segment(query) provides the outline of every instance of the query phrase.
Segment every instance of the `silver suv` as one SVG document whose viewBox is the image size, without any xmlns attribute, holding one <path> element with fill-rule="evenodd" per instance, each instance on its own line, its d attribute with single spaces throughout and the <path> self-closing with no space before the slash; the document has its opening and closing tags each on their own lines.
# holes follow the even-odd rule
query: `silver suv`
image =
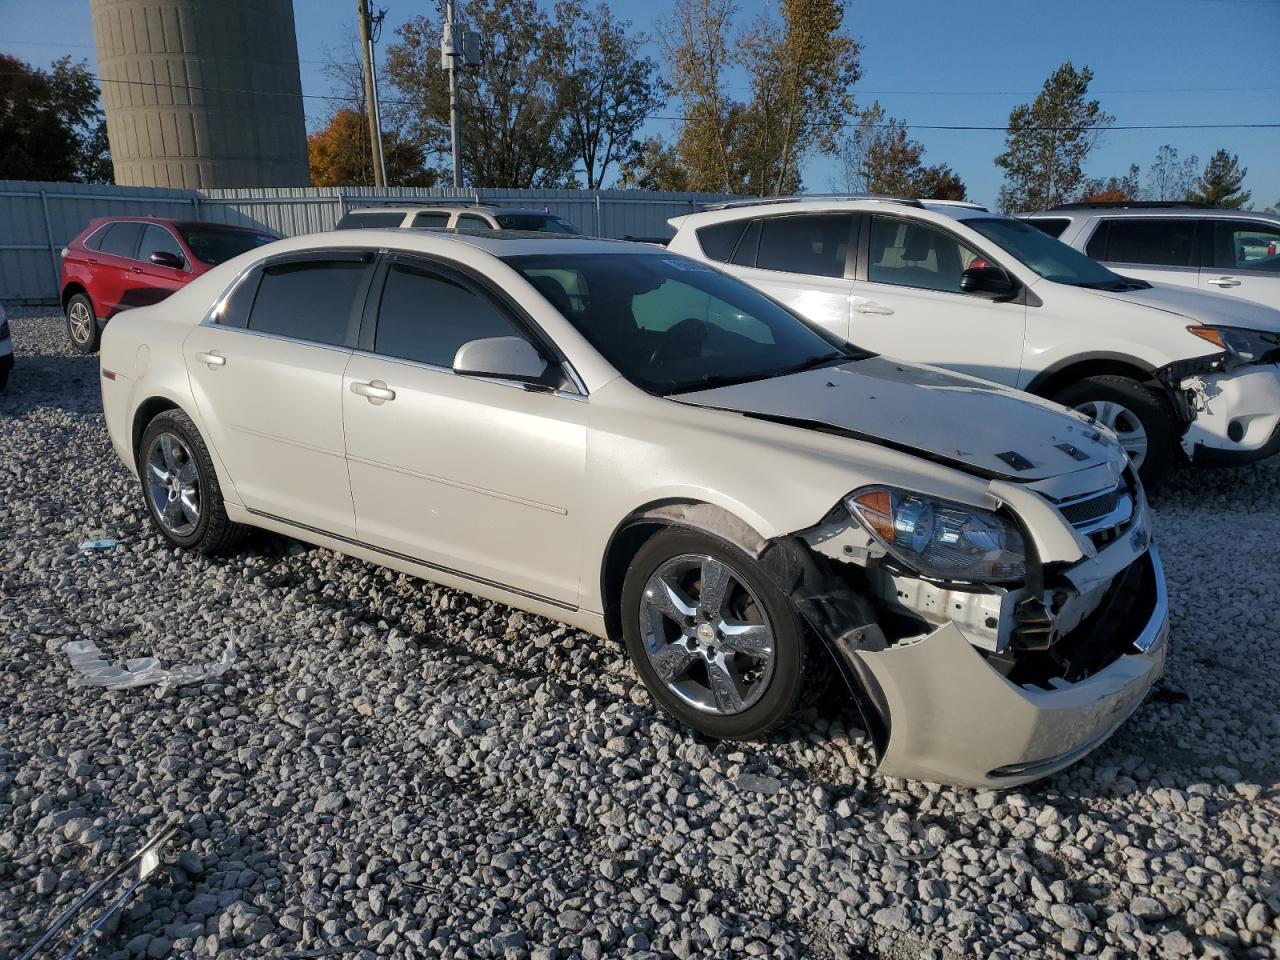
<svg viewBox="0 0 1280 960">
<path fill-rule="evenodd" d="M 336 229 L 401 227 L 418 229 L 509 230 L 570 235 L 582 233 L 570 221 L 544 210 L 500 206 L 482 201 L 442 201 L 437 203 L 393 206 L 383 205 L 356 208 L 346 213 L 336 225 Z"/>
<path fill-rule="evenodd" d="M 1026 221 L 1115 270 L 1140 279 L 1214 291 L 1280 308 L 1280 215 L 1263 212 L 1218 209 L 1190 203 L 1071 203 L 1040 212 L 1019 214 Z"/>
</svg>

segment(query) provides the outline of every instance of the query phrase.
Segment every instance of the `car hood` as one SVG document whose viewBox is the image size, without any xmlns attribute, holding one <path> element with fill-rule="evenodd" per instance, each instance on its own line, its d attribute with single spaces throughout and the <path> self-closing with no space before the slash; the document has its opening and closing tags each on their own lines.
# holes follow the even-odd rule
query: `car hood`
<svg viewBox="0 0 1280 960">
<path fill-rule="evenodd" d="M 1103 295 L 1112 299 L 1158 308 L 1197 323 L 1233 327 L 1271 332 L 1280 332 L 1280 311 L 1268 306 L 1218 293 L 1205 292 L 1178 286 L 1157 283 L 1146 289 L 1119 292 L 1099 291 Z"/>
<path fill-rule="evenodd" d="M 1118 457 L 1118 444 L 1108 431 L 1098 429 L 1087 418 L 1051 403 L 985 381 L 938 369 L 875 357 L 768 379 L 692 392 L 672 397 L 687 404 L 732 411 L 811 429 L 826 429 L 937 459 L 984 476 L 1033 481 L 1086 469 Z"/>
</svg>

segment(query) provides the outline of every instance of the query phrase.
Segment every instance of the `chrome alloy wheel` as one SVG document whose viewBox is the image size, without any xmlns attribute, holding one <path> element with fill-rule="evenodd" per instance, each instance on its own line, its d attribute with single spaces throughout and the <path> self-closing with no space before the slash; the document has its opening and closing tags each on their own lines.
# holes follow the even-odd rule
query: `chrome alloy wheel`
<svg viewBox="0 0 1280 960">
<path fill-rule="evenodd" d="M 668 560 L 648 579 L 640 605 L 641 634 L 649 663 L 667 688 L 684 702 L 698 710 L 717 715 L 735 715 L 752 707 L 767 690 L 773 673 L 775 653 L 773 632 L 764 607 L 755 593 L 727 563 L 709 556 L 686 554 Z"/>
<path fill-rule="evenodd" d="M 1131 409 L 1116 401 L 1087 401 L 1078 404 L 1073 408 L 1110 429 L 1116 434 L 1122 448 L 1128 454 L 1135 470 L 1140 468 L 1147 455 L 1149 444 L 1148 435 L 1139 418 Z"/>
<path fill-rule="evenodd" d="M 78 343 L 83 344 L 88 343 L 91 338 L 94 320 L 85 304 L 78 300 L 71 304 L 68 314 L 71 336 Z"/>
<path fill-rule="evenodd" d="M 144 463 L 146 489 L 156 517 L 168 533 L 178 537 L 189 536 L 198 525 L 202 506 L 202 493 L 199 474 L 193 455 L 183 440 L 175 433 L 163 432 L 156 435 L 149 446 Z"/>
</svg>

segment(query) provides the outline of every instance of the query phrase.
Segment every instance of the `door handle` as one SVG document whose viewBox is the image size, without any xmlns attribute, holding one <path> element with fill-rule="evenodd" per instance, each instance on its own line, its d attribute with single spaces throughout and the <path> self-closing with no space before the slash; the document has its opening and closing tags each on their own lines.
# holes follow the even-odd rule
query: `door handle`
<svg viewBox="0 0 1280 960">
<path fill-rule="evenodd" d="M 210 352 L 196 352 L 195 359 L 199 362 L 207 364 L 210 368 L 222 366 L 226 365 L 226 358 L 215 351 Z"/>
<path fill-rule="evenodd" d="M 894 315 L 894 309 L 890 307 L 874 301 L 857 301 L 854 305 L 855 312 L 862 314 L 885 315 Z"/>
<path fill-rule="evenodd" d="M 136 266 L 131 268 L 131 271 L 136 274 L 140 274 L 143 272 L 142 268 Z"/>
<path fill-rule="evenodd" d="M 1214 279 L 1210 279 L 1205 282 L 1223 288 L 1237 287 L 1241 285 L 1241 281 L 1228 276 L 1225 276 Z"/>
<path fill-rule="evenodd" d="M 95 258 L 88 258 L 88 263 L 97 265 L 100 262 Z"/>
<path fill-rule="evenodd" d="M 349 387 L 352 393 L 367 398 L 371 404 L 378 405 L 386 401 L 394 400 L 396 396 L 395 390 L 389 388 L 384 381 L 376 379 L 369 382 L 352 382 Z"/>
</svg>

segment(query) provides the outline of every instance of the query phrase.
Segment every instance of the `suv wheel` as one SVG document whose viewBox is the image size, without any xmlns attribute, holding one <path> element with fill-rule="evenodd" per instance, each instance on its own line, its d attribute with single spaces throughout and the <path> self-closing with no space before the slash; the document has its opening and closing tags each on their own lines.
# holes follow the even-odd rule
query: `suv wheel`
<svg viewBox="0 0 1280 960">
<path fill-rule="evenodd" d="M 1085 414 L 1113 431 L 1133 463 L 1147 493 L 1154 496 L 1177 458 L 1179 430 L 1176 419 L 1166 400 L 1156 391 L 1134 379 L 1121 376 L 1095 376 L 1068 386 L 1053 397 L 1055 401 Z"/>
<path fill-rule="evenodd" d="M 91 302 L 85 294 L 74 294 L 67 303 L 66 316 L 69 336 L 73 347 L 77 352 L 89 354 L 98 350 L 100 334 L 95 313 Z"/>
<path fill-rule="evenodd" d="M 622 599 L 624 639 L 634 665 L 652 696 L 668 712 L 700 733 L 723 739 L 758 739 L 786 720 L 795 708 L 807 681 L 806 639 L 797 610 L 748 555 L 731 545 L 701 533 L 673 528 L 657 533 L 641 547 L 626 574 Z"/>
</svg>

